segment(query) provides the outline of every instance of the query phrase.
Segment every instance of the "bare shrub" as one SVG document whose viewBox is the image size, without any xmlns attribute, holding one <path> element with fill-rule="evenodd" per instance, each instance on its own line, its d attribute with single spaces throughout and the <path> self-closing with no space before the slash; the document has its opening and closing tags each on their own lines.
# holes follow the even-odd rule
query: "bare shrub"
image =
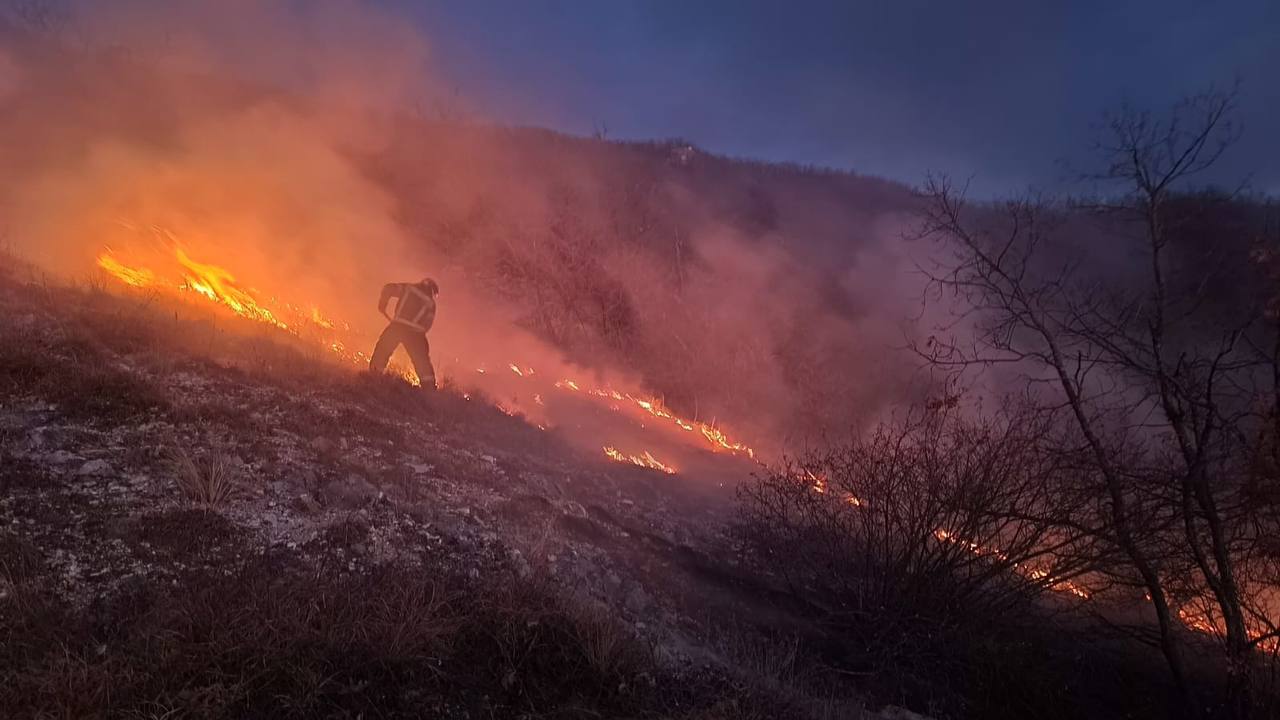
<svg viewBox="0 0 1280 720">
<path fill-rule="evenodd" d="M 236 471 L 226 455 L 219 453 L 214 453 L 195 460 L 189 453 L 181 449 L 175 449 L 170 453 L 169 462 L 171 471 L 178 488 L 187 499 L 195 504 L 210 508 L 221 506 L 234 497 L 241 490 Z"/>
<path fill-rule="evenodd" d="M 1081 538 L 1056 531 L 1048 521 L 1070 511 L 1071 498 L 1057 491 L 1064 468 L 1056 458 L 1040 451 L 1035 441 L 1051 429 L 1030 415 L 1012 415 L 1001 420 L 969 422 L 954 412 L 927 411 L 901 424 L 882 426 L 871 436 L 779 468 L 742 488 L 742 536 L 764 558 L 787 558 L 774 567 L 795 583 L 818 590 L 817 600 L 855 615 L 893 606 L 916 618 L 930 618 L 942 623 L 1001 613 L 1024 601 L 1030 591 L 1069 581 L 1085 570 L 1072 551 Z M 1013 572 L 1014 568 L 1035 568 L 1035 572 Z"/>
<path fill-rule="evenodd" d="M 965 420 L 955 408 L 935 407 L 897 424 L 884 425 L 868 437 L 772 470 L 740 488 L 739 534 L 750 559 L 764 572 L 778 579 L 784 590 L 830 637 L 825 654 L 840 672 L 889 678 L 896 694 L 939 695 L 938 706 L 951 706 L 971 690 L 946 687 L 967 672 L 973 655 L 994 637 L 1040 615 L 1034 601 L 1046 588 L 1065 588 L 1087 570 L 1086 538 L 1052 521 L 1070 515 L 1077 502 L 1072 494 L 1059 492 L 1065 467 L 1058 457 L 1040 451 L 1040 439 L 1054 428 L 1032 413 L 1012 412 L 995 419 Z"/>
</svg>

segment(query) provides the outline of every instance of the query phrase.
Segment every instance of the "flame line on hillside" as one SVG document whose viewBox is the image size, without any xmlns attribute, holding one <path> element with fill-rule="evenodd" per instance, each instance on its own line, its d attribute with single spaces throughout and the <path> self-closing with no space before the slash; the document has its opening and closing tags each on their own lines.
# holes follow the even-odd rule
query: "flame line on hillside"
<svg viewBox="0 0 1280 720">
<path fill-rule="evenodd" d="M 346 342 L 336 334 L 339 326 L 350 333 L 350 325 L 332 319 L 314 305 L 260 300 L 257 292 L 239 283 L 232 272 L 221 266 L 193 259 L 174 234 L 154 225 L 150 230 L 159 244 L 172 254 L 171 259 L 179 268 L 179 279 L 165 280 L 148 267 L 126 265 L 118 259 L 110 246 L 97 256 L 97 265 L 111 276 L 130 287 L 166 289 L 192 293 L 229 310 L 237 316 L 267 324 L 301 338 L 300 328 L 309 327 L 323 335 L 322 346 L 346 362 L 358 365 L 368 361 L 363 352 L 349 350 Z M 670 411 L 660 399 L 606 387 L 584 388 L 571 378 L 553 383 L 556 388 L 608 401 L 610 410 L 621 411 L 622 404 L 664 421 L 683 432 L 701 435 L 711 451 L 756 458 L 756 449 L 732 439 L 717 425 L 683 418 Z M 640 458 L 639 464 L 668 472 L 675 471 L 645 451 L 643 455 L 624 455 L 628 463 Z M 537 376 L 533 367 L 509 361 L 507 368 L 516 376 L 527 381 Z M 498 408 L 509 416 L 523 416 L 519 409 L 502 405 Z M 416 385 L 420 380 L 408 369 L 400 371 L 406 380 Z M 545 405 L 540 393 L 534 393 L 535 404 Z M 136 226 L 120 221 L 121 226 L 138 231 Z M 479 375 L 487 374 L 483 365 L 475 370 Z"/>
<path fill-rule="evenodd" d="M 998 548 L 986 547 L 975 542 L 966 540 L 943 528 L 938 528 L 933 531 L 933 535 L 938 541 L 963 547 L 979 557 L 992 557 L 1008 562 L 1008 555 Z M 1086 600 L 1092 598 L 1092 591 L 1067 579 L 1052 580 L 1044 585 L 1057 592 L 1067 592 Z M 805 468 L 803 480 L 812 491 L 821 495 L 830 494 L 829 485 L 825 473 L 815 473 Z M 1049 577 L 1048 570 L 1027 568 L 1015 562 L 1010 565 L 1014 571 L 1035 582 L 1039 582 Z M 842 493 L 841 498 L 844 503 L 857 508 L 866 508 L 866 502 L 854 494 L 846 491 Z"/>
<path fill-rule="evenodd" d="M 351 333 L 350 325 L 331 319 L 315 305 L 300 306 L 290 303 L 269 302 L 275 309 L 267 307 L 268 301 L 260 301 L 251 289 L 240 286 L 232 273 L 219 266 L 194 260 L 168 232 L 152 229 L 173 254 L 172 261 L 179 267 L 178 278 L 162 279 L 160 275 L 148 267 L 125 265 L 108 246 L 96 259 L 97 265 L 110 276 L 131 287 L 142 289 L 158 289 L 194 296 L 230 311 L 236 316 L 266 324 L 300 338 L 305 327 L 317 332 L 320 345 L 342 361 L 361 366 L 369 361 L 365 352 L 349 350 L 339 332 Z M 402 373 L 409 382 L 418 384 L 417 378 L 410 371 Z M 289 323 L 282 320 L 284 316 L 290 317 Z"/>
<path fill-rule="evenodd" d="M 587 389 L 585 393 L 590 396 L 621 402 L 626 401 L 650 415 L 670 422 L 686 432 L 698 431 L 709 443 L 713 452 L 727 451 L 732 454 L 744 454 L 751 459 L 755 459 L 756 455 L 755 449 L 743 443 L 735 442 L 722 430 L 714 425 L 679 417 L 668 410 L 659 399 L 652 397 L 643 397 L 605 387 Z M 579 382 L 569 379 L 565 379 L 555 383 L 555 387 L 576 392 L 584 392 Z"/>
<path fill-rule="evenodd" d="M 665 464 L 658 460 L 648 451 L 644 451 L 642 455 L 632 455 L 626 454 L 611 446 L 604 446 L 603 451 L 605 455 L 616 462 L 633 464 L 638 466 L 661 471 L 668 474 L 676 474 L 675 468 Z"/>
</svg>

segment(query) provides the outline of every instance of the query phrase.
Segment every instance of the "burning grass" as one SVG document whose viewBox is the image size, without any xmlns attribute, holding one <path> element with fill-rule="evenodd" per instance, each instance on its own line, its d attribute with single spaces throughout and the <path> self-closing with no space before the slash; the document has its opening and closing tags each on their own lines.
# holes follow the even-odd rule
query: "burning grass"
<svg viewBox="0 0 1280 720">
<path fill-rule="evenodd" d="M 638 466 L 656 470 L 669 474 L 676 474 L 675 468 L 658 460 L 649 452 L 645 451 L 638 455 L 629 455 L 610 446 L 604 446 L 603 451 L 604 455 L 614 461 L 624 463 L 630 463 Z"/>
<path fill-rule="evenodd" d="M 263 324 L 302 339 L 343 364 L 362 366 L 368 360 L 364 353 L 349 348 L 367 346 L 371 340 L 351 331 L 350 324 L 331 318 L 313 304 L 276 299 L 278 294 L 256 291 L 238 282 L 231 271 L 219 265 L 195 260 L 173 235 L 160 227 L 149 229 L 168 254 L 161 259 L 170 269 L 167 273 L 121 261 L 109 248 L 98 256 L 97 263 L 107 276 L 130 288 L 192 296 L 215 305 L 239 317 Z M 530 386 L 524 394 L 532 397 L 535 407 L 545 407 L 544 395 L 556 390 L 591 399 L 616 412 L 630 412 L 641 424 L 658 419 L 660 428 L 673 432 L 682 442 L 714 452 L 756 458 L 756 449 L 733 439 L 719 426 L 676 415 L 660 399 L 637 392 L 619 390 L 607 385 L 593 386 L 566 378 L 549 384 L 533 367 L 515 362 L 496 365 Z M 605 447 L 605 456 L 615 461 L 639 465 L 671 474 L 676 468 L 655 458 L 649 449 L 632 454 Z M 494 402 L 503 413 L 516 417 L 525 417 L 527 412 L 507 402 Z M 484 364 L 474 369 L 477 378 L 490 375 Z M 413 384 L 419 382 L 411 371 L 401 369 L 403 376 Z M 550 421 L 529 420 L 543 430 L 550 428 Z"/>
</svg>

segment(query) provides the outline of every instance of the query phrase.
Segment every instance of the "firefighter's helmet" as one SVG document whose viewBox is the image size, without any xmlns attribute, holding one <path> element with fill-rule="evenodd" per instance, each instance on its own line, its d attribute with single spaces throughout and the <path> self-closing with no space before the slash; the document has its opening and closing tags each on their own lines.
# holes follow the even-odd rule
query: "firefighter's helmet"
<svg viewBox="0 0 1280 720">
<path fill-rule="evenodd" d="M 431 277 L 427 277 L 422 279 L 419 284 L 424 287 L 431 296 L 434 297 L 439 294 L 439 287 L 437 282 Z"/>
</svg>

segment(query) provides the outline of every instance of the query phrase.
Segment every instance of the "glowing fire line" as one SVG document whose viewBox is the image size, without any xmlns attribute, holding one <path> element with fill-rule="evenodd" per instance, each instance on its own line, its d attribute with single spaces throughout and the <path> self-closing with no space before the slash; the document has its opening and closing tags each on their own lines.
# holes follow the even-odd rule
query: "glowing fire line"
<svg viewBox="0 0 1280 720">
<path fill-rule="evenodd" d="M 1049 577 L 1048 588 L 1060 592 L 1068 592 L 1083 599 L 1088 599 L 1093 595 L 1087 588 L 1065 579 L 1053 580 L 1047 570 L 1026 568 L 1015 562 L 1012 566 L 1014 570 L 1034 581 L 1040 582 Z M 1008 561 L 1008 555 L 1000 549 L 983 546 L 975 542 L 966 540 L 943 528 L 934 529 L 933 535 L 938 541 L 960 546 L 980 557 L 991 556 L 1003 561 Z M 826 475 L 805 469 L 803 481 L 807 483 L 810 490 L 821 495 L 828 495 L 830 491 Z M 844 492 L 841 499 L 844 503 L 860 508 L 865 507 L 865 502 L 851 492 Z"/>
<path fill-rule="evenodd" d="M 355 364 L 364 364 L 369 360 L 363 351 L 350 351 L 344 342 L 335 335 L 339 324 L 326 316 L 315 305 L 306 310 L 287 303 L 272 309 L 256 298 L 253 291 L 238 284 L 232 273 L 218 266 L 196 261 L 175 243 L 172 248 L 174 262 L 181 268 L 178 279 L 164 280 L 150 268 L 125 265 L 118 259 L 109 247 L 96 258 L 97 265 L 109 275 L 132 287 L 166 289 L 180 293 L 188 293 L 224 308 L 241 317 L 263 323 L 297 336 L 300 328 L 308 326 L 329 337 L 321 339 L 321 345 L 343 361 Z M 285 322 L 281 317 L 290 316 L 290 322 Z M 349 331 L 349 327 L 343 322 L 342 329 Z"/>
<path fill-rule="evenodd" d="M 150 286 L 155 284 L 155 276 L 150 270 L 143 268 L 131 268 L 120 263 L 114 258 L 109 248 L 97 258 L 98 265 L 118 279 L 128 285 L 141 288 Z"/>
<path fill-rule="evenodd" d="M 158 287 L 193 293 L 242 317 L 264 323 L 296 335 L 299 327 L 306 326 L 322 331 L 335 332 L 339 324 L 312 305 L 298 305 L 260 302 L 254 291 L 241 285 L 231 271 L 217 265 L 198 261 L 190 257 L 171 234 L 161 229 L 153 229 L 171 247 L 174 262 L 181 267 L 180 281 L 165 282 L 150 268 L 129 266 L 119 261 L 109 247 L 97 257 L 97 266 L 126 285 L 139 288 Z M 756 451 L 746 444 L 732 440 L 722 429 L 714 425 L 680 417 L 668 410 L 659 399 L 601 387 L 585 389 L 571 378 L 553 383 L 555 387 L 570 392 L 581 393 L 608 401 L 610 409 L 620 410 L 620 404 L 636 408 L 649 416 L 663 420 L 684 432 L 700 435 L 712 451 L 756 458 Z M 671 473 L 675 470 L 646 451 L 641 455 L 628 455 L 615 451 L 605 454 L 616 461 L 635 464 Z M 332 336 L 321 342 L 325 348 L 345 361 L 355 364 L 367 363 L 367 356 L 362 352 L 349 350 L 340 338 Z M 511 362 L 506 367 L 517 377 L 528 380 L 536 375 L 534 368 Z M 499 405 L 500 411 L 513 416 L 521 414 L 516 409 Z M 411 371 L 404 371 L 405 378 L 416 385 L 419 381 Z M 534 394 L 535 403 L 545 405 L 541 394 Z M 486 374 L 484 366 L 475 369 L 478 374 Z M 350 330 L 348 324 L 340 323 L 343 329 Z"/>
<path fill-rule="evenodd" d="M 722 430 L 710 424 L 685 419 L 673 414 L 656 398 L 638 396 L 608 388 L 594 388 L 584 391 L 589 395 L 612 401 L 628 402 L 652 416 L 669 421 L 686 432 L 699 432 L 709 443 L 713 451 L 726 451 L 735 455 L 742 453 L 753 460 L 756 455 L 755 450 L 748 445 L 731 440 Z M 575 392 L 583 392 L 582 388 L 575 380 L 565 379 L 555 383 L 555 387 Z"/>
<path fill-rule="evenodd" d="M 630 463 L 642 467 L 658 470 L 668 474 L 674 474 L 676 470 L 658 460 L 648 451 L 644 451 L 642 455 L 628 455 L 610 446 L 603 446 L 603 453 L 612 460 L 623 463 Z"/>
</svg>

